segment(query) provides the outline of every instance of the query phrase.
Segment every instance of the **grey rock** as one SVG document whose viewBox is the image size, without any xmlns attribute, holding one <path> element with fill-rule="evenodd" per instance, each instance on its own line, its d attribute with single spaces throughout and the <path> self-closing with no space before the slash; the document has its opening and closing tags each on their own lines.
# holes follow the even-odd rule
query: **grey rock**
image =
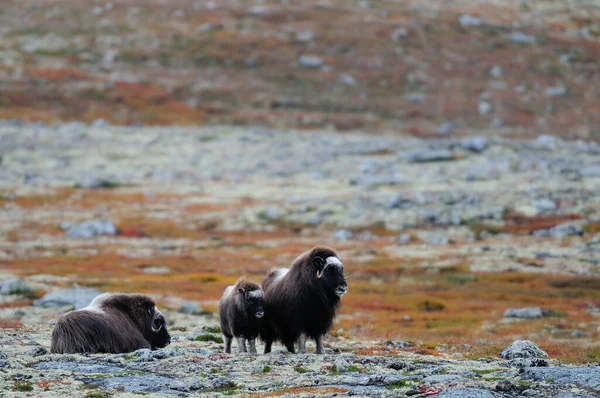
<svg viewBox="0 0 600 398">
<path fill-rule="evenodd" d="M 554 136 L 548 135 L 539 135 L 533 143 L 535 147 L 546 150 L 550 151 L 554 151 L 563 145 L 563 141 L 559 138 Z"/>
<path fill-rule="evenodd" d="M 344 74 L 340 74 L 339 78 L 340 82 L 349 86 L 355 86 L 357 82 L 356 80 L 351 74 L 343 73 Z"/>
<path fill-rule="evenodd" d="M 34 356 L 32 357 L 42 356 L 48 354 L 48 350 L 46 348 L 39 346 L 35 347 L 33 347 L 27 351 L 27 355 Z"/>
<path fill-rule="evenodd" d="M 40 299 L 34 301 L 33 305 L 45 308 L 65 306 L 69 305 L 74 307 L 72 309 L 80 309 L 85 307 L 98 295 L 102 293 L 96 289 L 88 288 L 73 288 L 71 289 L 64 289 L 48 293 Z"/>
<path fill-rule="evenodd" d="M 306 31 L 300 31 L 296 33 L 296 40 L 303 42 L 309 42 L 313 40 L 315 36 L 313 32 L 309 30 L 304 30 Z"/>
<path fill-rule="evenodd" d="M 496 391 L 508 392 L 513 390 L 516 389 L 515 385 L 509 380 L 500 380 L 497 384 L 495 388 Z"/>
<path fill-rule="evenodd" d="M 392 40 L 397 41 L 407 36 L 408 36 L 408 30 L 405 28 L 402 27 L 398 28 L 392 32 L 391 37 Z"/>
<path fill-rule="evenodd" d="M 586 333 L 580 330 L 575 329 L 575 330 L 572 331 L 570 335 L 571 335 L 572 338 L 581 338 L 586 336 Z"/>
<path fill-rule="evenodd" d="M 407 234 L 400 234 L 396 239 L 396 241 L 400 244 L 405 244 L 409 243 L 412 239 L 411 235 Z"/>
<path fill-rule="evenodd" d="M 91 374 L 109 374 L 123 372 L 127 370 L 127 369 L 115 366 L 103 365 L 82 362 L 60 361 L 44 361 L 33 365 L 33 368 L 40 370 L 50 370 L 71 371 L 76 373 Z"/>
<path fill-rule="evenodd" d="M 450 161 L 455 159 L 452 152 L 448 150 L 444 149 L 433 149 L 421 148 L 417 149 L 411 150 L 406 153 L 406 158 L 409 162 L 416 163 L 427 162 L 446 161 Z"/>
<path fill-rule="evenodd" d="M 439 395 L 436 395 L 436 397 L 443 398 L 493 398 L 496 396 L 490 391 L 485 389 L 468 387 L 469 388 L 460 387 L 443 390 Z"/>
<path fill-rule="evenodd" d="M 544 316 L 542 309 L 538 307 L 527 307 L 525 308 L 516 308 L 507 309 L 504 314 L 504 318 L 512 318 L 531 319 L 540 318 Z"/>
<path fill-rule="evenodd" d="M 546 198 L 541 198 L 543 199 L 532 200 L 532 205 L 543 211 L 552 211 L 556 209 L 556 202 L 553 200 Z"/>
<path fill-rule="evenodd" d="M 478 113 L 481 115 L 487 115 L 491 110 L 491 105 L 489 102 L 485 101 L 480 101 L 478 104 Z"/>
<path fill-rule="evenodd" d="M 192 315 L 201 315 L 205 313 L 205 309 L 204 311 L 196 302 L 190 301 L 185 301 L 179 310 L 180 313 Z"/>
<path fill-rule="evenodd" d="M 8 362 L 1 360 L 0 361 L 0 368 L 3 368 L 8 366 Z"/>
<path fill-rule="evenodd" d="M 550 87 L 546 88 L 545 93 L 546 96 L 553 97 L 558 97 L 565 96 L 568 92 L 568 91 L 565 87 L 561 86 L 557 86 L 553 87 Z"/>
<path fill-rule="evenodd" d="M 521 32 L 513 32 L 510 37 L 510 40 L 515 43 L 522 44 L 532 44 L 536 43 L 536 38 L 534 37 Z"/>
<path fill-rule="evenodd" d="M 353 234 L 351 231 L 343 229 L 341 229 L 336 232 L 335 236 L 337 240 L 344 241 L 349 239 L 352 238 Z"/>
<path fill-rule="evenodd" d="M 547 360 L 543 358 L 515 358 L 508 361 L 508 366 L 510 367 L 522 369 L 532 367 L 546 367 L 550 365 Z"/>
<path fill-rule="evenodd" d="M 400 208 L 404 208 L 409 207 L 413 205 L 413 201 L 410 199 L 401 194 L 397 194 L 389 200 L 386 204 L 386 208 L 391 209 Z"/>
<path fill-rule="evenodd" d="M 267 220 L 268 221 L 275 221 L 282 217 L 285 213 L 284 210 L 278 207 L 271 207 L 261 212 L 261 217 Z"/>
<path fill-rule="evenodd" d="M 482 22 L 481 21 L 480 19 L 469 14 L 462 14 L 458 19 L 459 24 L 464 27 L 475 27 L 480 26 Z"/>
<path fill-rule="evenodd" d="M 357 384 L 365 386 L 378 385 L 385 386 L 399 382 L 400 380 L 404 380 L 411 379 L 410 377 L 388 374 L 375 374 L 364 377 L 362 377 Z"/>
<path fill-rule="evenodd" d="M 109 178 L 96 176 L 97 175 L 88 174 L 82 179 L 77 186 L 84 189 L 103 188 L 108 188 L 117 186 L 118 182 Z"/>
<path fill-rule="evenodd" d="M 432 375 L 424 378 L 422 382 L 433 384 L 445 383 L 457 381 L 461 380 L 464 378 L 462 376 L 455 374 L 440 374 L 438 375 Z"/>
<path fill-rule="evenodd" d="M 303 55 L 299 57 L 298 62 L 300 66 L 313 69 L 316 68 L 321 68 L 325 63 L 324 61 L 321 57 L 313 55 Z"/>
<path fill-rule="evenodd" d="M 590 164 L 592 165 L 585 166 L 581 168 L 578 170 L 578 174 L 582 177 L 600 177 L 600 164 Z"/>
<path fill-rule="evenodd" d="M 350 365 L 346 360 L 342 358 L 338 358 L 334 363 L 334 367 L 335 366 L 337 371 L 340 372 L 346 372 L 350 366 Z"/>
<path fill-rule="evenodd" d="M 110 221 L 106 220 L 92 220 L 77 224 L 70 227 L 65 233 L 67 237 L 72 238 L 88 238 L 106 235 L 112 236 L 117 234 L 117 229 L 115 225 Z"/>
<path fill-rule="evenodd" d="M 491 76 L 495 78 L 498 78 L 502 76 L 503 74 L 503 70 L 501 66 L 495 65 L 495 66 L 491 68 L 490 73 Z"/>
<path fill-rule="evenodd" d="M 414 343 L 409 341 L 395 341 L 389 340 L 384 343 L 387 345 L 392 346 L 396 348 L 405 348 L 414 346 Z"/>
<path fill-rule="evenodd" d="M 479 137 L 471 137 L 464 139 L 461 143 L 461 147 L 466 150 L 477 153 L 481 153 L 485 151 L 488 147 L 488 142 L 487 138 L 483 137 Z"/>
<path fill-rule="evenodd" d="M 101 388 L 120 390 L 125 392 L 138 393 L 160 393 L 167 394 L 187 391 L 188 389 L 185 383 L 181 381 L 167 377 L 148 374 L 143 375 L 125 376 L 120 376 L 104 378 L 85 378 L 83 383 L 90 384 L 94 384 Z"/>
<path fill-rule="evenodd" d="M 350 180 L 350 184 L 353 185 L 368 186 L 372 187 L 386 185 L 397 185 L 405 183 L 406 179 L 399 173 L 387 175 L 372 175 L 355 177 Z"/>
<path fill-rule="evenodd" d="M 5 295 L 30 294 L 35 290 L 31 286 L 19 278 L 13 278 L 0 282 L 0 294 Z"/>
<path fill-rule="evenodd" d="M 426 95 L 424 93 L 418 92 L 413 92 L 405 95 L 405 99 L 408 101 L 415 103 L 425 103 L 426 99 Z"/>
<path fill-rule="evenodd" d="M 455 131 L 458 126 L 456 122 L 449 121 L 445 121 L 441 124 L 440 124 L 436 130 L 436 133 L 440 136 L 446 136 L 450 135 Z"/>
<path fill-rule="evenodd" d="M 578 225 L 574 223 L 568 222 L 549 229 L 541 230 L 537 230 L 533 232 L 533 236 L 544 237 L 551 237 L 557 239 L 561 239 L 568 236 L 581 236 L 584 232 L 582 228 Z"/>
<path fill-rule="evenodd" d="M 547 381 L 563 385 L 572 384 L 576 384 L 583 387 L 599 390 L 600 388 L 600 367 L 581 367 L 557 366 L 556 367 L 538 368 L 526 368 L 521 375 L 522 379 L 526 380 L 543 381 Z"/>
<path fill-rule="evenodd" d="M 183 351 L 176 349 L 165 348 L 156 350 L 145 349 L 141 349 L 134 352 L 138 357 L 135 361 L 142 362 L 147 362 L 157 360 L 161 360 L 163 359 L 180 355 L 183 355 Z"/>
<path fill-rule="evenodd" d="M 105 128 L 110 126 L 111 124 L 103 119 L 99 118 L 101 119 L 97 119 L 92 122 L 91 126 L 95 128 Z"/>
<path fill-rule="evenodd" d="M 5 353 L 0 351 L 0 359 L 7 359 L 8 357 L 9 356 Z"/>
<path fill-rule="evenodd" d="M 515 340 L 510 346 L 503 350 L 500 356 L 505 359 L 526 358 L 547 358 L 549 355 L 538 346 L 530 340 Z"/>
<path fill-rule="evenodd" d="M 450 240 L 449 239 L 444 233 L 439 232 L 435 232 L 433 233 L 428 235 L 427 238 L 427 243 L 434 245 L 445 245 L 449 244 Z"/>
</svg>

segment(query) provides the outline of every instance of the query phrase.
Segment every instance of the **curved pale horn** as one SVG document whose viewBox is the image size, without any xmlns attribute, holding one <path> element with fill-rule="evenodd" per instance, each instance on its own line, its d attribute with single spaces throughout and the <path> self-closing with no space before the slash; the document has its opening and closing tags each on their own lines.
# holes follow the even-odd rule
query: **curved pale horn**
<svg viewBox="0 0 600 398">
<path fill-rule="evenodd" d="M 321 278 L 323 274 L 325 269 L 329 264 L 327 264 L 321 271 L 317 271 L 316 275 L 318 280 L 319 279 Z"/>
<path fill-rule="evenodd" d="M 162 328 L 163 327 L 162 322 L 158 328 L 153 328 L 155 327 L 151 326 L 152 331 L 156 333 L 157 332 L 159 332 Z"/>
</svg>

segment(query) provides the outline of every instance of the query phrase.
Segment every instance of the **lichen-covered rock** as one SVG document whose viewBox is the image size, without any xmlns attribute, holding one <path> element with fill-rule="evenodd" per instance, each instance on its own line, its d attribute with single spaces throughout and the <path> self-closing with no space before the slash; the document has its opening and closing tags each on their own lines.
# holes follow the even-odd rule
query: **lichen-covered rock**
<svg viewBox="0 0 600 398">
<path fill-rule="evenodd" d="M 101 292 L 95 289 L 89 288 L 72 288 L 70 289 L 64 289 L 48 293 L 41 298 L 34 301 L 33 305 L 46 308 L 51 307 L 71 306 L 75 309 L 81 309 L 87 306 L 97 295 L 101 294 Z"/>
<path fill-rule="evenodd" d="M 34 289 L 28 284 L 19 278 L 14 278 L 6 280 L 0 282 L 0 294 L 4 295 L 29 294 L 33 292 Z"/>
<path fill-rule="evenodd" d="M 547 358 L 548 354 L 544 351 L 536 344 L 529 340 L 516 340 L 499 355 L 504 359 L 525 358 Z"/>
</svg>

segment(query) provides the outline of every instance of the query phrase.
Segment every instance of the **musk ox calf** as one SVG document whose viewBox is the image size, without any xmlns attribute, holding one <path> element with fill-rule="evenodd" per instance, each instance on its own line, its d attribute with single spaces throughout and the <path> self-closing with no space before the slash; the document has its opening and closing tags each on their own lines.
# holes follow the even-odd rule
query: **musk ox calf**
<svg viewBox="0 0 600 398">
<path fill-rule="evenodd" d="M 167 330 L 165 317 L 157 308 L 154 301 L 148 296 L 140 294 L 104 293 L 94 298 L 88 306 L 80 310 L 75 310 L 67 313 L 60 318 L 52 332 L 50 352 L 55 353 L 125 353 L 144 348 L 152 349 L 164 347 L 170 343 L 170 336 Z"/>
<path fill-rule="evenodd" d="M 305 340 L 308 336 L 316 341 L 316 353 L 323 354 L 322 336 L 330 329 L 337 310 L 340 305 L 340 299 L 348 290 L 343 271 L 343 265 L 334 250 L 326 247 L 316 247 L 296 258 L 289 269 L 276 269 L 271 271 L 262 283 L 264 294 L 264 306 L 266 315 L 260 337 L 265 343 L 264 353 L 270 353 L 273 340 L 280 340 L 290 352 L 294 353 L 294 343 L 298 342 L 298 350 L 302 353 L 306 351 Z"/>
<path fill-rule="evenodd" d="M 236 336 L 238 347 L 238 352 L 242 353 L 246 352 L 246 340 L 248 340 L 250 348 L 250 352 L 256 354 L 255 340 L 259 333 L 262 323 L 262 318 L 264 314 L 263 303 L 263 291 L 259 285 L 249 281 L 242 277 L 237 281 L 235 286 L 228 286 L 219 302 L 220 326 L 225 339 L 225 353 L 231 353 L 232 338 Z"/>
</svg>

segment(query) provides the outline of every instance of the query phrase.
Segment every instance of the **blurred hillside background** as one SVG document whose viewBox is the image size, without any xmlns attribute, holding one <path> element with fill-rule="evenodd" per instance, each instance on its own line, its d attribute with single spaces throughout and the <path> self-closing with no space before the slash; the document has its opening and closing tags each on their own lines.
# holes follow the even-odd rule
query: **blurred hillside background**
<svg viewBox="0 0 600 398">
<path fill-rule="evenodd" d="M 286 266 L 300 253 L 319 243 L 336 247 L 352 278 L 331 338 L 366 338 L 410 340 L 418 345 L 396 344 L 397 348 L 429 353 L 454 352 L 475 358 L 497 354 L 516 338 L 532 339 L 558 360 L 585 363 L 600 359 L 600 4 L 588 0 L 398 1 L 304 0 L 300 1 L 62 0 L 1 0 L 0 19 L 0 279 L 23 278 L 0 286 L 0 327 L 47 323 L 58 315 L 33 300 L 63 288 L 90 288 L 92 296 L 100 291 L 137 291 L 152 294 L 178 329 L 185 330 L 177 317 L 213 313 L 224 288 L 244 273 L 259 282 L 272 266 Z"/>
<path fill-rule="evenodd" d="M 281 127 L 379 131 L 395 130 L 421 137 L 476 134 L 531 137 L 544 133 L 574 139 L 599 138 L 600 112 L 600 12 L 597 0 L 396 1 L 340 0 L 279 1 L 129 0 L 103 1 L 43 0 L 4 0 L 0 17 L 0 118 L 30 121 L 93 121 L 100 118 L 118 124 L 230 124 Z"/>
</svg>

